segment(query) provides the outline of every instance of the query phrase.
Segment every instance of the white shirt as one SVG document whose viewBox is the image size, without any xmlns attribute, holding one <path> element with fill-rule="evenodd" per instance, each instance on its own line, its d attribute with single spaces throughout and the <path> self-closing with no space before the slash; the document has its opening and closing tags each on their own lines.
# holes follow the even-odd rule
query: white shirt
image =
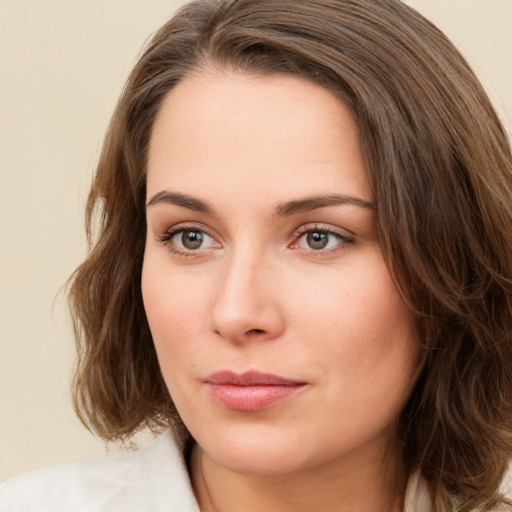
<svg viewBox="0 0 512 512">
<path fill-rule="evenodd" d="M 12 478 L 0 486 L 0 512 L 200 512 L 193 493 L 185 464 L 171 432 L 167 431 L 146 447 L 136 452 L 115 456 L 85 459 L 65 464 L 34 470 Z M 416 474 L 411 477 L 407 488 L 404 512 L 431 512 L 431 503 L 424 481 Z"/>
<path fill-rule="evenodd" d="M 0 486 L 0 512 L 199 512 L 199 508 L 193 494 L 184 461 L 175 443 L 171 432 L 167 431 L 156 439 L 152 444 L 136 452 L 114 456 L 86 459 L 61 465 L 33 470 L 10 479 Z"/>
</svg>

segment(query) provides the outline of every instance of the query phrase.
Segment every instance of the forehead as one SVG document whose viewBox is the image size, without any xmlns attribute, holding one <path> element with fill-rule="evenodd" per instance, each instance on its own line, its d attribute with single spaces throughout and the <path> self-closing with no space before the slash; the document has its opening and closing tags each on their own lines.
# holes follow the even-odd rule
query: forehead
<svg viewBox="0 0 512 512">
<path fill-rule="evenodd" d="M 371 199 L 356 123 L 348 108 L 331 91 L 298 77 L 286 75 L 256 76 L 236 72 L 211 71 L 186 78 L 173 89 L 163 101 L 155 122 L 150 143 L 148 166 L 148 195 L 158 192 L 158 188 L 187 189 L 194 187 L 201 192 L 219 188 L 221 182 L 245 192 L 270 194 L 274 188 L 296 188 L 298 193 L 324 193 L 334 187 L 337 192 L 356 194 Z"/>
</svg>

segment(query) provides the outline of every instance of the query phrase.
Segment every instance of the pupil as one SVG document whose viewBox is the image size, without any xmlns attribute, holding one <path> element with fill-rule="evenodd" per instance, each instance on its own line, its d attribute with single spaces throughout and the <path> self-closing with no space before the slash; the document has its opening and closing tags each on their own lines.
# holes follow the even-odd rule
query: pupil
<svg viewBox="0 0 512 512">
<path fill-rule="evenodd" d="M 203 237 L 201 232 L 197 231 L 183 231 L 182 241 L 183 245 L 188 249 L 198 249 L 202 245 Z"/>
<path fill-rule="evenodd" d="M 311 248 L 315 250 L 319 250 L 325 248 L 328 242 L 328 235 L 324 233 L 318 232 L 310 232 L 307 236 L 307 240 L 308 244 Z"/>
</svg>

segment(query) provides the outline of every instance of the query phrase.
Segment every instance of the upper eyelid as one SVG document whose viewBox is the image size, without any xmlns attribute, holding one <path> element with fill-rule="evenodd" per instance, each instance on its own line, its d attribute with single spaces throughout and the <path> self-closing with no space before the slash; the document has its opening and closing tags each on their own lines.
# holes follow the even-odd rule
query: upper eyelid
<svg viewBox="0 0 512 512">
<path fill-rule="evenodd" d="M 218 244 L 223 244 L 219 237 L 212 233 L 213 230 L 201 223 L 184 221 L 170 226 L 160 230 L 153 230 L 155 240 L 166 245 L 167 245 L 174 236 L 180 232 L 189 230 L 192 231 L 199 231 L 203 232 Z M 200 248 L 197 252 L 201 250 Z"/>
<path fill-rule="evenodd" d="M 213 238 L 217 238 L 212 234 L 213 230 L 201 223 L 193 222 L 181 222 L 168 227 L 163 230 L 164 235 L 166 233 L 174 234 L 179 232 L 188 230 L 192 231 L 196 230 L 197 231 L 202 231 Z"/>
<path fill-rule="evenodd" d="M 322 232 L 335 234 L 352 238 L 353 238 L 357 235 L 349 229 L 345 228 L 339 227 L 328 224 L 318 223 L 308 223 L 303 225 L 298 228 L 294 231 L 295 236 L 304 234 L 308 232 L 317 230 Z"/>
<path fill-rule="evenodd" d="M 345 228 L 335 227 L 331 225 L 319 223 L 306 223 L 295 229 L 292 236 L 303 233 L 316 230 L 324 232 L 329 232 L 335 234 L 347 234 L 350 236 L 356 236 L 353 232 Z M 163 233 L 175 233 L 180 231 L 189 229 L 192 230 L 202 231 L 213 237 L 215 236 L 211 233 L 215 231 L 202 223 L 192 222 L 181 222 L 165 229 Z"/>
</svg>

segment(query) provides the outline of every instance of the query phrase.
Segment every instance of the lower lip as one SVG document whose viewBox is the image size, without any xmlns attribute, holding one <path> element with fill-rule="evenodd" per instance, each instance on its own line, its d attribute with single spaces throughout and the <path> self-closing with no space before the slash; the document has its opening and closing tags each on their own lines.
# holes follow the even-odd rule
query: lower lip
<svg viewBox="0 0 512 512">
<path fill-rule="evenodd" d="M 258 411 L 269 407 L 278 402 L 290 397 L 305 387 L 305 384 L 291 385 L 260 385 L 246 386 L 222 384 L 214 384 L 208 383 L 209 389 L 215 401 L 221 405 L 229 409 L 241 411 Z"/>
</svg>

